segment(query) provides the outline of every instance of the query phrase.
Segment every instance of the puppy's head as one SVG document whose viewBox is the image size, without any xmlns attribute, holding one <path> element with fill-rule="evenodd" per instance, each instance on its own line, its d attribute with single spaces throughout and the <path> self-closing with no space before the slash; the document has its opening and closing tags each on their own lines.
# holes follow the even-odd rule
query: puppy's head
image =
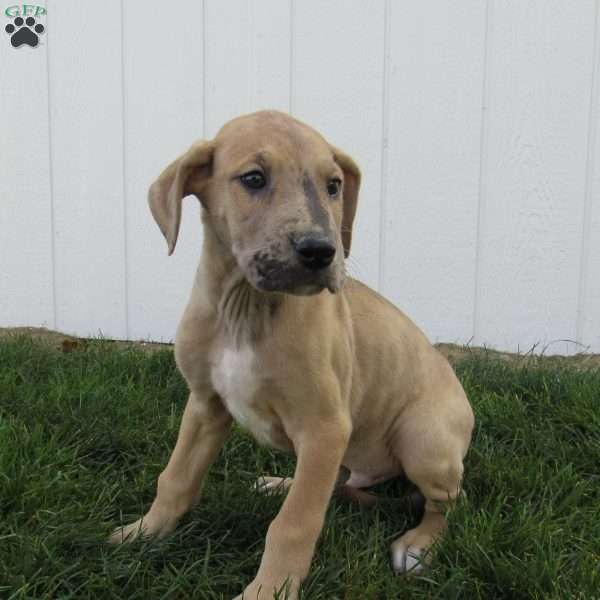
<svg viewBox="0 0 600 600">
<path fill-rule="evenodd" d="M 233 255 L 248 281 L 258 290 L 286 292 L 303 295 L 317 293 L 327 287 L 332 293 L 338 291 L 343 283 L 345 258 L 349 255 L 361 173 L 349 156 L 328 144 L 315 130 L 283 113 L 264 111 L 238 118 L 226 124 L 212 141 L 202 141 L 195 144 L 182 156 L 167 167 L 150 189 L 149 201 L 152 212 L 167 241 L 170 255 L 174 250 L 179 228 L 182 198 L 193 193 L 199 198 L 206 212 L 205 224 L 213 229 L 216 236 Z"/>
</svg>

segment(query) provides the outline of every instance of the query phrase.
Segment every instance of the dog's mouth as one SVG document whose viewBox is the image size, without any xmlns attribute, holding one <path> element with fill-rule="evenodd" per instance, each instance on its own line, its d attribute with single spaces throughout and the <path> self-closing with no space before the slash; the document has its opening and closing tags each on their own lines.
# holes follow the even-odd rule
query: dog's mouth
<svg viewBox="0 0 600 600">
<path fill-rule="evenodd" d="M 332 266 L 319 271 L 312 271 L 300 265 L 270 258 L 266 260 L 254 260 L 252 266 L 247 275 L 248 280 L 257 290 L 267 292 L 279 292 L 305 296 L 317 294 L 326 289 L 335 294 L 341 287 Z"/>
</svg>

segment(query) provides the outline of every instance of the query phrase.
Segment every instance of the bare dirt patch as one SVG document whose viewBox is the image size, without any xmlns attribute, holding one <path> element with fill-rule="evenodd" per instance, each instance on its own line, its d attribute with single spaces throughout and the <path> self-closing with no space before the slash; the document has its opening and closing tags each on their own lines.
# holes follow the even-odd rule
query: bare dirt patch
<svg viewBox="0 0 600 600">
<path fill-rule="evenodd" d="M 495 350 L 487 348 L 464 346 L 453 344 L 440 343 L 435 346 L 450 362 L 454 364 L 466 359 L 474 357 L 487 357 L 515 364 L 539 364 L 561 366 L 568 366 L 579 369 L 593 369 L 600 368 L 600 354 L 591 354 L 581 353 L 568 356 L 554 355 L 548 356 L 543 354 L 523 353 L 512 353 Z"/>
<path fill-rule="evenodd" d="M 26 327 L 18 327 L 14 328 L 0 328 L 0 341 L 13 336 L 20 336 L 24 335 L 45 343 L 63 352 L 69 352 L 83 347 L 88 344 L 101 343 L 106 343 L 124 348 L 133 347 L 145 350 L 149 352 L 166 349 L 172 349 L 173 345 L 169 344 L 144 341 L 135 341 L 113 340 L 102 338 L 81 338 L 44 328 Z"/>
<path fill-rule="evenodd" d="M 525 353 L 518 354 L 499 351 L 493 349 L 444 343 L 438 343 L 435 347 L 454 364 L 466 359 L 476 357 L 488 357 L 512 363 L 556 365 L 557 366 L 569 366 L 580 369 L 591 369 L 600 368 L 600 354 L 587 354 L 583 353 L 570 356 L 548 356 Z M 132 347 L 151 352 L 159 350 L 172 349 L 172 344 L 160 343 L 145 341 L 134 341 L 112 340 L 100 338 L 81 338 L 43 328 L 27 327 L 18 327 L 14 328 L 0 328 L 0 341 L 12 336 L 26 335 L 49 344 L 58 350 L 64 352 L 74 351 L 88 344 L 101 343 L 106 343 L 124 348 Z"/>
</svg>

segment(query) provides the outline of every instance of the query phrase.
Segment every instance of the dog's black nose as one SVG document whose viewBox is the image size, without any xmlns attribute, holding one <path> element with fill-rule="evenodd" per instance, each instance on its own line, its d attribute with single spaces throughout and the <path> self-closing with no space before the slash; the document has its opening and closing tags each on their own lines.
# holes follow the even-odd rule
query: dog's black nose
<svg viewBox="0 0 600 600">
<path fill-rule="evenodd" d="M 326 238 L 313 235 L 306 235 L 292 241 L 293 246 L 301 263 L 309 269 L 314 270 L 324 269 L 332 263 L 336 250 L 335 246 Z"/>
</svg>

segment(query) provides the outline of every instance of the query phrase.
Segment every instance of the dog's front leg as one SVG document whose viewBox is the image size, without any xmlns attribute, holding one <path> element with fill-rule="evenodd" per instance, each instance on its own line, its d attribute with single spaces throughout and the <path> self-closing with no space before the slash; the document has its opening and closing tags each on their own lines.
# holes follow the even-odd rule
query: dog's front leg
<svg viewBox="0 0 600 600">
<path fill-rule="evenodd" d="M 157 495 L 149 511 L 143 518 L 115 531 L 109 541 L 113 543 L 119 543 L 141 536 L 163 536 L 171 532 L 176 526 L 179 520 L 199 499 L 203 479 L 207 471 L 219 452 L 230 430 L 232 419 L 217 396 L 208 394 L 202 395 L 191 393 L 183 414 L 176 445 L 166 467 L 158 478 Z"/>
<path fill-rule="evenodd" d="M 276 591 L 280 593 L 279 598 L 297 599 L 299 584 L 307 575 L 319 535 L 323 526 L 326 510 L 335 485 L 342 460 L 349 440 L 351 428 L 348 420 L 339 419 L 334 422 L 312 426 L 304 431 L 294 441 L 297 457 L 297 464 L 290 490 L 277 517 L 270 524 L 266 538 L 266 543 L 259 570 L 254 580 L 236 600 L 272 600 Z"/>
</svg>

